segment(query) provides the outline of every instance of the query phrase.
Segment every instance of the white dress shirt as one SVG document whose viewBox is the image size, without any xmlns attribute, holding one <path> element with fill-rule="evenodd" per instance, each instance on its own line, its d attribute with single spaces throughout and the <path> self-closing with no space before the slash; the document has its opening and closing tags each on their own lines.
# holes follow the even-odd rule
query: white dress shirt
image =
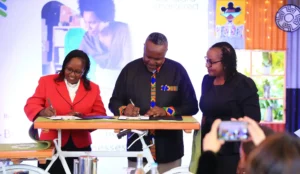
<svg viewBox="0 0 300 174">
<path fill-rule="evenodd" d="M 73 102 L 77 92 L 80 82 L 80 80 L 75 84 L 73 84 L 69 83 L 65 78 L 64 82 L 65 81 L 67 89 L 68 90 L 71 101 L 72 102 Z"/>
</svg>

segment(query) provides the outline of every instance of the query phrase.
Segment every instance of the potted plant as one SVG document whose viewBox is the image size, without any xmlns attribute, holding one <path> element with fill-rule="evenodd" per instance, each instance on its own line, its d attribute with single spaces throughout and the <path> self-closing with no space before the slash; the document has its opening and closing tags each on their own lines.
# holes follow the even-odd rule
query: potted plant
<svg viewBox="0 0 300 174">
<path fill-rule="evenodd" d="M 264 117 L 264 121 L 271 122 L 273 121 L 273 111 L 272 113 L 273 108 L 271 100 L 269 101 L 270 100 L 265 100 L 260 103 L 260 107 L 263 109 L 265 109 Z"/>
<path fill-rule="evenodd" d="M 262 52 L 262 69 L 263 67 L 262 71 L 264 75 L 268 75 L 271 74 L 272 62 L 272 54 L 271 54 L 268 52 Z"/>
<path fill-rule="evenodd" d="M 276 100 L 263 100 L 265 101 L 260 101 L 260 105 L 261 109 L 265 109 L 264 118 L 264 120 L 268 122 L 272 122 L 274 120 L 272 119 L 278 120 L 282 120 L 283 118 L 283 106 L 278 104 L 278 101 Z"/>
<path fill-rule="evenodd" d="M 283 121 L 283 105 L 278 105 L 277 102 L 273 109 L 274 113 L 274 119 L 279 121 Z"/>
<path fill-rule="evenodd" d="M 269 83 L 268 79 L 265 79 L 263 83 L 263 88 L 264 92 L 263 97 L 266 98 L 270 98 L 270 88 L 271 90 L 270 81 Z"/>
</svg>

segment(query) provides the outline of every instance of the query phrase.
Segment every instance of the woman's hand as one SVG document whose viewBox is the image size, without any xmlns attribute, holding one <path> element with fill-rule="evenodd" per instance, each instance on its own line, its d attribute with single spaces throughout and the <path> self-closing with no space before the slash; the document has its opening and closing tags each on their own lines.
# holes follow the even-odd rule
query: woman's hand
<svg viewBox="0 0 300 174">
<path fill-rule="evenodd" d="M 73 116 L 78 116 L 79 117 L 84 115 L 79 112 L 71 111 L 72 112 L 68 113 L 68 115 Z"/>
<path fill-rule="evenodd" d="M 45 108 L 39 112 L 38 116 L 44 117 L 48 117 L 56 115 L 56 110 L 55 109 L 51 107 L 46 107 L 48 108 Z"/>
<path fill-rule="evenodd" d="M 237 121 L 243 121 L 248 123 L 248 131 L 251 137 L 251 139 L 256 146 L 260 144 L 266 137 L 263 131 L 260 127 L 258 123 L 252 119 L 246 116 L 242 118 L 237 119 L 239 120 Z M 230 120 L 235 121 L 237 120 L 233 118 Z"/>
<path fill-rule="evenodd" d="M 216 119 L 213 123 L 210 132 L 206 134 L 203 140 L 203 150 L 206 151 L 211 151 L 215 153 L 217 153 L 220 149 L 222 145 L 223 145 L 225 141 L 223 140 L 219 140 L 217 136 L 217 131 L 219 126 L 221 122 L 221 120 L 219 119 Z"/>
<path fill-rule="evenodd" d="M 244 121 L 248 123 L 248 130 L 253 142 L 256 146 L 260 144 L 266 137 L 263 131 L 260 127 L 258 123 L 252 119 L 246 116 L 243 118 L 243 122 Z"/>
</svg>

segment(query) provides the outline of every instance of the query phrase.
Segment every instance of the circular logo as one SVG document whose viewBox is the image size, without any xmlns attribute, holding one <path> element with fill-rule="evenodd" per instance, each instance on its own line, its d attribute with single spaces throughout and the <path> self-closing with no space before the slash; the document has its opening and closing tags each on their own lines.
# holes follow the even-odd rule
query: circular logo
<svg viewBox="0 0 300 174">
<path fill-rule="evenodd" d="M 292 4 L 288 4 L 281 7 L 276 14 L 275 21 L 278 27 L 279 28 L 284 31 L 288 32 L 292 32 L 298 30 L 300 27 L 300 9 L 299 7 Z"/>
</svg>

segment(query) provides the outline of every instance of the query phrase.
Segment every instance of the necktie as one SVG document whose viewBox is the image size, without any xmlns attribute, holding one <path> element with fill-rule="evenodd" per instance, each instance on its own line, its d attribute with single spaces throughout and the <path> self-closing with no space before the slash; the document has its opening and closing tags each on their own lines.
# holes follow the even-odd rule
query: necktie
<svg viewBox="0 0 300 174">
<path fill-rule="evenodd" d="M 150 108 L 152 108 L 156 106 L 156 72 L 153 72 L 153 73 L 151 77 L 151 93 Z M 154 160 L 156 160 L 156 149 L 155 144 L 154 145 L 150 147 L 150 150 Z M 152 144 L 156 142 L 153 142 L 153 141 L 155 134 L 155 130 L 150 130 L 149 133 L 150 133 L 150 137 L 152 137 L 150 141 L 151 141 L 151 145 Z"/>
</svg>

